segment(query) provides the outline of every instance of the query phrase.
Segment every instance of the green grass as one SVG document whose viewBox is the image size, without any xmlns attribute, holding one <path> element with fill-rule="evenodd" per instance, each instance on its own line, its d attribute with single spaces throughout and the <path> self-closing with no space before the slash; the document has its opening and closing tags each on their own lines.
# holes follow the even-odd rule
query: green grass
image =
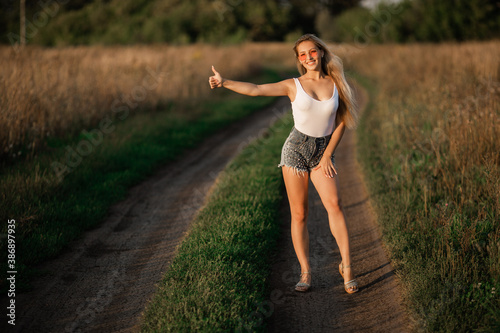
<svg viewBox="0 0 500 333">
<path fill-rule="evenodd" d="M 283 190 L 281 170 L 278 166 L 281 147 L 289 132 L 293 121 L 290 113 L 269 129 L 268 134 L 249 146 L 224 170 L 208 203 L 196 218 L 189 233 L 180 246 L 171 266 L 165 275 L 152 302 L 148 305 L 142 330 L 144 332 L 242 331 L 264 331 L 264 318 L 270 314 L 262 306 L 269 295 L 267 280 L 270 270 L 270 254 L 276 251 L 275 245 L 279 235 L 281 220 L 279 211 Z"/>
<path fill-rule="evenodd" d="M 179 158 L 185 150 L 192 148 L 205 138 L 231 123 L 270 103 L 274 98 L 251 98 L 222 90 L 214 91 L 212 100 L 185 101 L 172 104 L 162 111 L 151 111 L 145 110 L 122 121 L 114 118 L 101 140 L 97 135 L 81 135 L 65 139 L 52 139 L 49 148 L 32 159 L 5 166 L 0 170 L 0 211 L 4 220 L 16 219 L 16 251 L 17 287 L 18 291 L 30 289 L 31 278 L 43 273 L 33 269 L 34 265 L 54 256 L 61 252 L 69 242 L 80 236 L 84 231 L 96 226 L 105 218 L 109 207 L 126 196 L 128 188 L 145 178 L 160 166 Z M 3 234 L 0 245 L 1 252 L 2 290 L 6 288 L 5 275 L 7 270 L 7 240 L 5 234 L 8 228 L 4 223 L 1 230 Z M 251 78 L 255 82 L 276 81 L 280 77 L 272 71 L 264 71 L 260 77 Z M 59 177 L 54 169 L 54 162 L 70 166 L 63 177 Z M 68 149 L 78 151 L 85 152 L 79 160 L 74 156 L 69 161 L 66 157 Z M 96 128 L 88 130 L 91 134 Z"/>
<path fill-rule="evenodd" d="M 409 119 L 422 119 L 422 124 L 400 124 L 396 131 L 400 137 L 387 136 L 384 128 L 389 125 L 393 128 L 398 126 L 392 123 L 388 124 L 382 108 L 389 108 L 391 113 L 404 109 L 394 100 L 376 105 L 378 92 L 376 83 L 357 75 L 357 79 L 370 93 L 370 102 L 362 118 L 358 131 L 359 156 L 364 170 L 384 240 L 391 254 L 391 259 L 402 284 L 406 303 L 419 330 L 431 332 L 445 332 L 500 331 L 500 281 L 497 273 L 500 260 L 499 217 L 494 200 L 498 200 L 494 193 L 490 196 L 478 196 L 478 201 L 459 205 L 463 197 L 461 193 L 461 186 L 476 186 L 479 192 L 496 181 L 490 177 L 498 171 L 498 167 L 481 165 L 479 161 L 466 176 L 466 180 L 457 178 L 451 196 L 442 178 L 432 172 L 436 163 L 436 155 L 424 154 L 413 146 L 411 138 L 405 137 L 405 126 L 421 126 L 423 131 L 430 131 L 425 122 L 427 112 L 435 112 L 432 107 L 420 105 L 406 106 L 412 112 L 419 112 L 414 118 L 404 115 Z M 480 213 L 484 207 L 490 207 L 488 214 Z M 446 158 L 445 148 L 440 158 Z"/>
</svg>

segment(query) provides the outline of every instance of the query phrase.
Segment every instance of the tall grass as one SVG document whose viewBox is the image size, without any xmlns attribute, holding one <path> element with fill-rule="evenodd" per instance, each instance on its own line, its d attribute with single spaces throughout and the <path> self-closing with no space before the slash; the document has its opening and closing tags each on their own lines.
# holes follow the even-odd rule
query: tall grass
<svg viewBox="0 0 500 333">
<path fill-rule="evenodd" d="M 266 62 L 278 63 L 277 49 L 284 49 L 280 44 L 247 44 L 243 45 L 217 48 L 209 45 L 196 45 L 176 47 L 166 45 L 118 47 L 80 47 L 47 49 L 36 47 L 28 47 L 18 53 L 12 47 L 0 47 L 1 65 L 0 72 L 0 156 L 4 160 L 17 160 L 27 154 L 31 156 L 53 139 L 73 135 L 82 129 L 96 125 L 106 116 L 123 117 L 125 108 L 131 113 L 145 110 L 163 108 L 170 100 L 191 100 L 206 96 L 209 92 L 207 78 L 211 73 L 211 65 L 215 65 L 223 75 L 233 78 L 247 77 L 257 71 Z M 291 47 L 286 47 L 290 59 L 292 55 Z"/>
<path fill-rule="evenodd" d="M 405 289 L 408 302 L 414 313 L 416 327 L 430 331 L 455 331 L 464 332 L 486 327 L 499 327 L 500 302 L 498 297 L 500 282 L 500 89 L 499 81 L 500 42 L 459 44 L 391 46 L 375 46 L 352 56 L 350 61 L 357 70 L 371 80 L 372 107 L 365 116 L 360 132 L 362 154 L 383 232 Z"/>
<path fill-rule="evenodd" d="M 77 237 L 84 231 L 101 223 L 110 205 L 124 197 L 128 188 L 153 172 L 158 166 L 179 159 L 185 150 L 195 147 L 203 140 L 229 124 L 269 104 L 274 98 L 270 97 L 250 98 L 220 90 L 209 100 L 205 99 L 194 102 L 175 102 L 167 110 L 131 115 L 128 119 L 113 122 L 110 131 L 96 135 L 95 128 L 89 136 L 84 134 L 65 140 L 61 140 L 49 150 L 41 152 L 31 160 L 23 160 L 4 168 L 0 174 L 0 215 L 4 220 L 16 219 L 16 267 L 19 274 L 17 281 L 18 291 L 29 288 L 31 278 L 40 273 L 34 268 L 36 264 L 59 253 L 69 242 Z M 80 155 L 80 162 L 73 164 L 76 155 L 68 159 L 67 151 L 77 149 L 83 142 L 95 142 L 88 154 Z M 0 237 L 0 278 L 7 272 L 7 237 Z M 280 79 L 274 71 L 264 70 L 260 75 L 251 78 L 259 82 L 267 82 Z M 59 178 L 53 166 L 55 162 L 73 166 Z M 3 277 L 0 281 L 0 290 L 4 290 L 7 281 Z M 6 235 L 7 223 L 0 226 L 0 233 Z"/>
<path fill-rule="evenodd" d="M 428 331 L 464 331 L 499 328 L 500 302 L 498 295 L 500 287 L 500 139 L 500 85 L 500 42 L 460 44 L 350 47 L 336 46 L 332 48 L 345 61 L 347 70 L 354 69 L 365 78 L 371 94 L 371 106 L 364 116 L 359 133 L 360 149 L 384 238 L 401 279 L 408 307 L 412 310 L 416 328 Z M 9 48 L 0 48 L 3 65 L 0 69 L 0 152 L 2 159 L 18 160 L 28 155 L 34 163 L 2 164 L 2 178 L 9 180 L 5 175 L 31 174 L 30 178 L 16 177 L 24 192 L 17 192 L 8 186 L 2 192 L 3 214 L 7 200 L 19 200 L 31 207 L 50 202 L 56 207 L 60 206 L 51 191 L 59 185 L 47 180 L 40 166 L 45 163 L 37 154 L 61 150 L 65 144 L 77 143 L 82 128 L 91 128 L 108 116 L 120 117 L 113 111 L 128 108 L 131 115 L 154 109 L 168 113 L 167 102 L 187 100 L 194 104 L 209 93 L 207 81 L 212 63 L 225 76 L 233 78 L 244 77 L 257 71 L 261 66 L 279 63 L 284 67 L 294 67 L 291 44 L 248 44 L 223 48 L 200 45 L 184 46 L 84 47 L 57 49 L 26 48 L 20 55 Z M 52 220 L 41 218 L 38 210 L 17 208 L 24 214 L 20 220 L 27 234 Z M 188 121 L 207 113 L 182 109 L 182 119 Z M 118 129 L 114 134 L 117 144 L 130 139 L 129 134 Z M 91 182 L 78 181 L 84 193 Z M 71 202 L 63 218 L 70 220 Z M 78 170 L 95 170 L 91 164 L 87 169 L 82 165 Z M 113 141 L 106 149 L 114 152 Z M 151 113 L 155 117 L 170 117 Z M 79 176 L 72 172 L 70 179 Z M 180 115 L 171 114 L 174 120 Z"/>
</svg>

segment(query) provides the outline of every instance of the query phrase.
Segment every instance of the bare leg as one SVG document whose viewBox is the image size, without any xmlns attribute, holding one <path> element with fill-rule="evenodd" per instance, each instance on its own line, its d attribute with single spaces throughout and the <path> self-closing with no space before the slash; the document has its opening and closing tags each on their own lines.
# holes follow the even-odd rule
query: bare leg
<svg viewBox="0 0 500 333">
<path fill-rule="evenodd" d="M 295 174 L 293 168 L 283 166 L 282 170 L 290 206 L 291 214 L 291 232 L 293 245 L 301 267 L 301 272 L 310 272 L 309 253 L 309 236 L 307 226 L 308 202 L 308 195 L 309 175 L 307 172 L 300 175 Z M 311 274 L 303 274 L 300 281 L 310 284 L 311 278 Z"/>
<path fill-rule="evenodd" d="M 325 177 L 324 172 L 320 169 L 318 170 L 313 170 L 310 175 L 312 181 L 328 213 L 329 223 L 330 229 L 339 247 L 342 259 L 343 265 L 347 266 L 351 265 L 351 257 L 348 231 L 346 221 L 338 195 L 337 176 L 330 178 Z M 354 274 L 351 268 L 344 268 L 344 283 L 348 282 L 354 279 Z"/>
</svg>

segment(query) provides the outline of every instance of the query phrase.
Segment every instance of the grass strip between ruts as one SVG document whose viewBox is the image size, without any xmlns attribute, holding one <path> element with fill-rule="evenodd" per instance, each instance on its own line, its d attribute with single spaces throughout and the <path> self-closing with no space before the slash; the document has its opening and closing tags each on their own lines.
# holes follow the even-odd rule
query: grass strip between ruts
<svg viewBox="0 0 500 333">
<path fill-rule="evenodd" d="M 274 252 L 281 225 L 280 206 L 283 193 L 281 170 L 278 166 L 281 148 L 292 126 L 291 112 L 275 123 L 266 134 L 251 144 L 229 164 L 220 176 L 207 204 L 200 212 L 193 223 L 187 236 L 178 248 L 178 252 L 159 286 L 156 294 L 146 308 L 142 332 L 241 331 L 264 331 L 264 314 L 260 312 L 260 307 L 268 296 L 267 279 L 270 273 L 270 255 Z"/>
<path fill-rule="evenodd" d="M 207 137 L 233 122 L 267 105 L 275 99 L 270 97 L 252 98 L 221 90 L 213 94 L 213 99 L 171 104 L 168 109 L 157 111 L 145 110 L 122 121 L 115 119 L 107 129 L 113 129 L 98 138 L 94 129 L 89 129 L 76 137 L 68 139 L 53 139 L 49 149 L 32 159 L 0 169 L 0 210 L 3 219 L 16 219 L 16 263 L 18 292 L 29 289 L 31 280 L 38 275 L 47 273 L 36 270 L 35 265 L 60 253 L 68 243 L 81 235 L 84 231 L 96 226 L 104 219 L 110 206 L 125 197 L 128 188 L 145 178 L 161 165 L 179 158 L 185 150 L 193 147 Z M 62 180 L 56 177 L 52 167 L 54 162 L 64 162 L 68 149 L 75 151 L 82 142 L 92 146 L 88 154 L 80 156 L 80 160 Z M 0 240 L 0 248 L 2 255 L 0 289 L 5 290 L 7 266 L 7 238 L 3 236 Z M 267 71 L 252 80 L 268 82 L 276 80 L 280 76 L 273 71 Z M 6 222 L 0 231 L 6 236 Z"/>
</svg>

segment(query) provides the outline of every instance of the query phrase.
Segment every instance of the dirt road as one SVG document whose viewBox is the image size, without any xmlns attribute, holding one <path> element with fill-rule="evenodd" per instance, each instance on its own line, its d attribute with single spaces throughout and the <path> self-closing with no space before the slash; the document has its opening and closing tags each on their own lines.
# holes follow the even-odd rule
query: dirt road
<svg viewBox="0 0 500 333">
<path fill-rule="evenodd" d="M 218 174 L 233 157 L 247 144 L 291 108 L 288 98 L 281 98 L 273 105 L 252 115 L 210 138 L 197 148 L 184 156 L 178 161 L 165 167 L 152 177 L 131 190 L 127 199 L 111 208 L 108 218 L 97 228 L 86 233 L 82 238 L 72 244 L 68 252 L 40 266 L 40 268 L 52 273 L 35 281 L 33 292 L 16 295 L 16 327 L 7 325 L 7 320 L 1 320 L 0 332 L 137 332 L 139 328 L 141 313 L 155 289 L 155 285 L 162 277 L 174 255 L 176 247 L 183 237 L 196 213 L 201 207 Z M 7 304 L 4 296 L 2 304 Z"/>
<path fill-rule="evenodd" d="M 174 255 L 176 247 L 182 239 L 196 213 L 202 206 L 218 174 L 239 150 L 290 108 L 289 99 L 283 98 L 274 105 L 239 122 L 211 138 L 176 162 L 165 167 L 148 180 L 131 189 L 127 199 L 111 208 L 108 219 L 72 244 L 68 252 L 40 266 L 52 274 L 36 279 L 33 292 L 17 295 L 17 325 L 4 330 L 5 320 L 0 324 L 1 332 L 138 332 L 140 323 L 141 313 Z M 274 266 L 272 280 L 272 290 L 279 295 L 274 306 L 270 330 L 277 332 L 405 332 L 408 322 L 400 306 L 396 279 L 382 248 L 367 194 L 355 157 L 353 133 L 347 132 L 337 153 L 341 195 L 351 232 L 353 260 L 361 291 L 353 296 L 344 292 L 337 268 L 340 261 L 339 252 L 329 231 L 325 213 L 315 191 L 311 190 L 310 221 L 313 291 L 303 295 L 290 290 L 297 281 L 299 270 L 290 238 L 289 220 L 284 224 L 283 237 L 280 243 L 281 251 Z"/>
<path fill-rule="evenodd" d="M 356 161 L 355 133 L 347 130 L 336 152 L 336 163 L 339 172 L 338 177 L 340 195 L 350 234 L 353 267 L 360 289 L 357 294 L 348 294 L 344 291 L 343 282 L 338 270 L 338 266 L 341 260 L 340 253 L 334 239 L 329 230 L 327 214 L 313 185 L 310 182 L 308 227 L 310 238 L 310 250 L 312 281 L 311 291 L 307 293 L 294 292 L 293 287 L 299 280 L 300 268 L 292 244 L 290 230 L 290 221 L 288 201 L 284 200 L 283 209 L 286 219 L 283 224 L 282 236 L 279 243 L 280 251 L 274 262 L 271 280 L 272 300 L 274 308 L 270 320 L 269 332 L 395 332 L 400 333 L 410 331 L 408 319 L 401 305 L 397 281 L 390 263 L 382 247 L 374 213 L 371 208 L 369 198 L 360 169 Z M 367 96 L 359 89 L 360 106 L 366 105 Z"/>
</svg>

